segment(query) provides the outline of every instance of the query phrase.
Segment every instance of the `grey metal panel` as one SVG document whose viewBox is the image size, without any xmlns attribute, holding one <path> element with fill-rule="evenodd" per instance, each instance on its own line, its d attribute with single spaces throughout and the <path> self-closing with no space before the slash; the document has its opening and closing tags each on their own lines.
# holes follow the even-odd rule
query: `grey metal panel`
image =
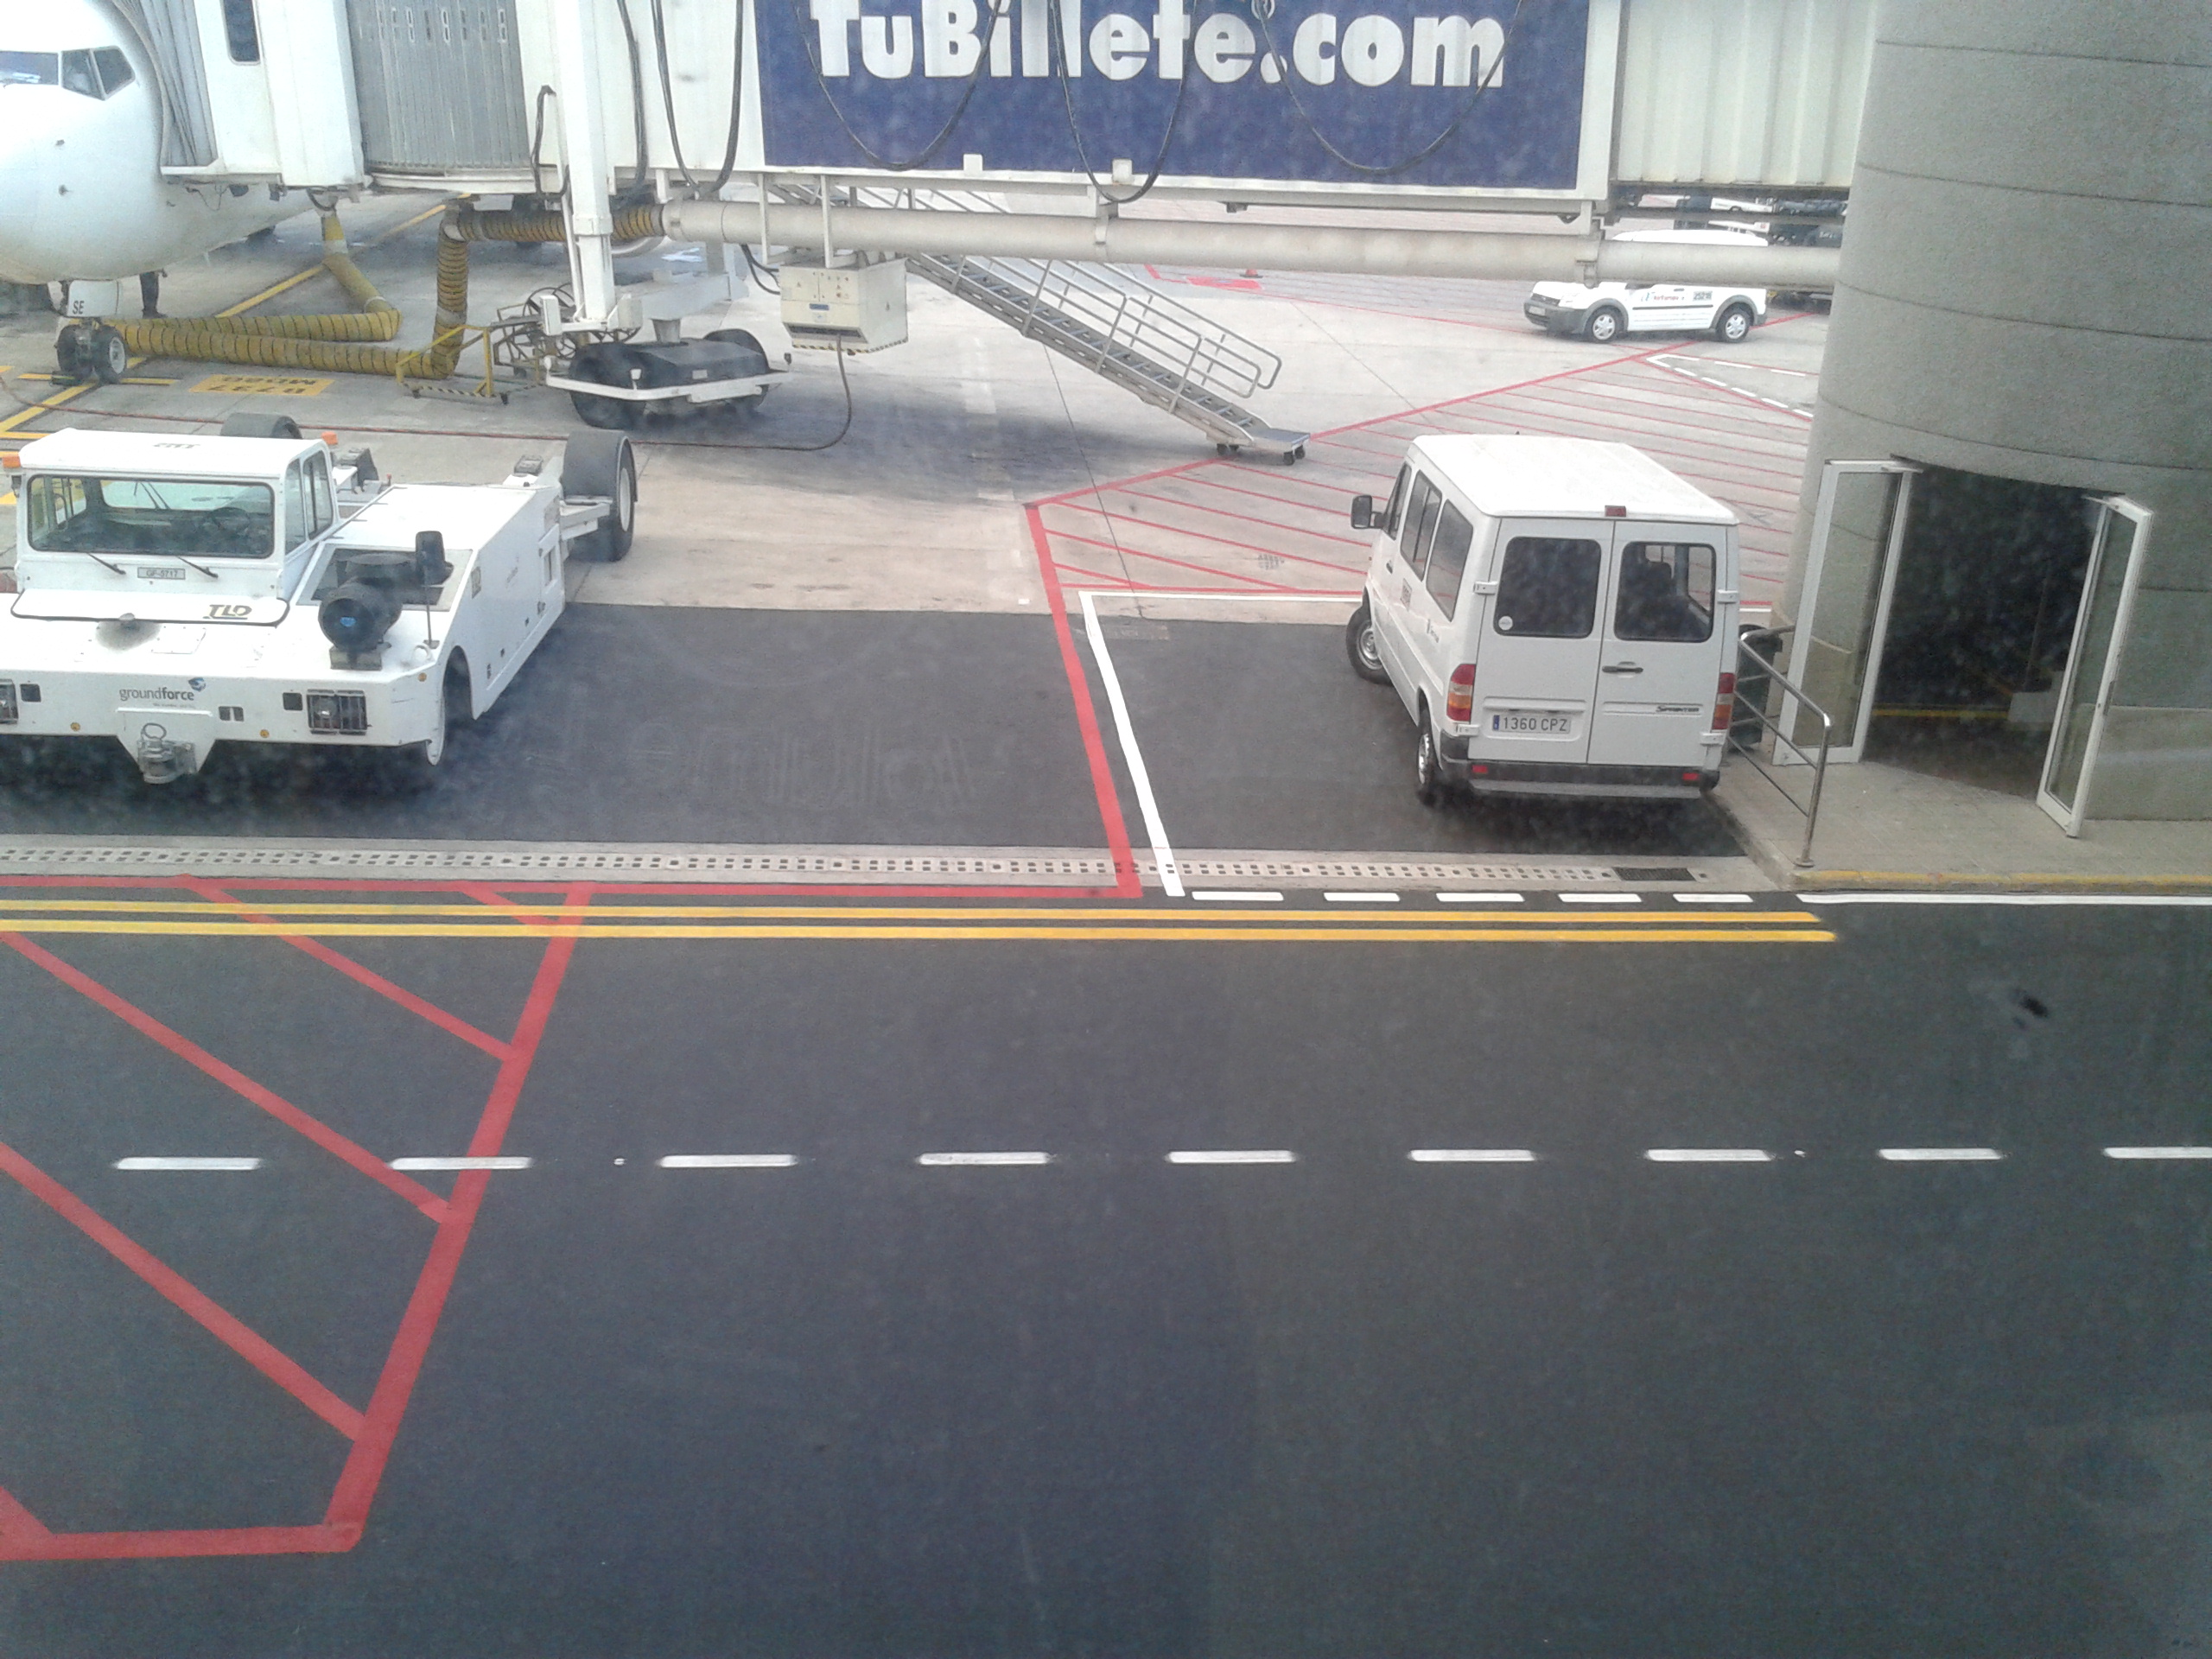
<svg viewBox="0 0 2212 1659">
<path fill-rule="evenodd" d="M 205 67 L 202 58 L 194 0 L 112 0 L 113 5 L 144 47 L 154 66 L 164 114 L 161 157 L 163 167 L 205 167 L 215 162 L 217 155 Z"/>
<path fill-rule="evenodd" d="M 448 174 L 474 169 L 523 168 L 528 162 L 528 97 L 524 83 L 512 0 L 452 0 L 426 4 L 418 0 L 347 0 L 365 164 L 375 174 Z"/>
<path fill-rule="evenodd" d="M 1629 0 L 1624 16 L 1615 178 L 1657 184 L 1838 189 L 1849 185 L 1873 35 L 1875 0 Z"/>
</svg>

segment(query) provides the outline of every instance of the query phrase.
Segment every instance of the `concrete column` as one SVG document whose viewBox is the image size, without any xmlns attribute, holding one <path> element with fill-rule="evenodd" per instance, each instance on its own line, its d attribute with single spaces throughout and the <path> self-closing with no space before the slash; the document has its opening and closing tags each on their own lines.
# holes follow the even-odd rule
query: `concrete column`
<svg viewBox="0 0 2212 1659">
<path fill-rule="evenodd" d="M 1877 29 L 1845 242 L 1783 614 L 1795 617 L 1823 462 L 1898 457 L 1974 473 L 2132 497 L 2158 515 L 2090 806 L 2093 817 L 2212 818 L 2212 8 L 2152 0 L 1885 0 Z"/>
</svg>

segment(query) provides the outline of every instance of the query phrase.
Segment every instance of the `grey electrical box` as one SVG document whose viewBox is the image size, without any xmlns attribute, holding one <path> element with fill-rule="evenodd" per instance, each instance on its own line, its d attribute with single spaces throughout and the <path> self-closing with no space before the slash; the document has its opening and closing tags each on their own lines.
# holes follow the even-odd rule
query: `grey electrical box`
<svg viewBox="0 0 2212 1659">
<path fill-rule="evenodd" d="M 779 267 L 782 318 L 794 347 L 868 352 L 906 342 L 908 337 L 905 262 L 894 258 L 876 264 L 836 268 L 786 262 Z"/>
</svg>

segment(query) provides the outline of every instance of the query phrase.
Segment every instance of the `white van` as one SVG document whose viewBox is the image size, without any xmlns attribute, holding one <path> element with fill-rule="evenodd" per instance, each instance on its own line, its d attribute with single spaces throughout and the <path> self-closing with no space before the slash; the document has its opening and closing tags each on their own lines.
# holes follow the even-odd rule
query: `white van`
<svg viewBox="0 0 2212 1659">
<path fill-rule="evenodd" d="M 1554 334 L 1581 335 L 1602 344 L 1629 332 L 1707 332 L 1728 343 L 1739 342 L 1766 315 L 1770 298 L 1767 290 L 1706 284 L 1602 283 L 1595 285 L 1548 282 L 1535 283 L 1523 305 L 1524 316 Z M 1765 245 L 1766 238 L 1750 230 L 1715 227 L 1691 229 L 1660 228 L 1620 232 L 1608 239 L 1627 243 Z"/>
<path fill-rule="evenodd" d="M 1347 626 L 1347 651 L 1358 674 L 1393 686 L 1418 725 L 1414 772 L 1419 798 L 1434 806 L 1451 791 L 1654 798 L 1694 798 L 1715 785 L 1732 709 L 1739 552 L 1735 514 L 1629 445 L 1546 436 L 1437 435 L 1412 442 L 1387 504 L 1356 496 L 1351 523 L 1376 535 L 1362 603 Z"/>
</svg>

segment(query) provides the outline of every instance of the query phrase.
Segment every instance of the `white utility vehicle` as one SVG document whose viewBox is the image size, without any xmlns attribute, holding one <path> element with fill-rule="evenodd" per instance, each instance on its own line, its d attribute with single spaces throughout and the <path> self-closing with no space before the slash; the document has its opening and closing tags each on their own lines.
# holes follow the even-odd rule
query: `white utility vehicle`
<svg viewBox="0 0 2212 1659">
<path fill-rule="evenodd" d="M 1629 445 L 1544 436 L 1436 435 L 1413 441 L 1387 504 L 1356 496 L 1351 523 L 1376 533 L 1362 603 L 1347 626 L 1347 651 L 1360 676 L 1393 685 L 1417 726 L 1414 772 L 1418 798 L 1434 806 L 1450 791 L 1690 798 L 1715 785 L 1732 712 L 1738 560 L 1735 514 Z"/>
<path fill-rule="evenodd" d="M 634 526 L 637 473 L 626 435 L 582 432 L 569 440 L 557 484 L 525 456 L 499 485 L 391 484 L 365 449 L 338 455 L 283 416 L 239 416 L 219 436 L 69 429 L 26 443 L 9 461 L 18 504 L 16 561 L 0 613 L 0 747 L 25 753 L 42 743 L 119 741 L 151 784 L 198 772 L 219 743 L 311 745 L 386 751 L 403 779 L 428 782 L 445 757 L 449 729 L 485 712 L 509 684 L 565 607 L 564 563 L 572 548 L 605 560 L 626 555 Z"/>
<path fill-rule="evenodd" d="M 1554 334 L 1582 335 L 1601 344 L 1631 332 L 1708 332 L 1724 342 L 1739 342 L 1766 315 L 1770 300 L 1767 290 L 1706 284 L 1602 283 L 1595 285 L 1547 282 L 1535 283 L 1523 306 L 1524 316 Z M 1766 238 L 1750 230 L 1717 227 L 1696 229 L 1660 228 L 1620 232 L 1609 239 L 1626 243 L 1764 245 Z"/>
</svg>

